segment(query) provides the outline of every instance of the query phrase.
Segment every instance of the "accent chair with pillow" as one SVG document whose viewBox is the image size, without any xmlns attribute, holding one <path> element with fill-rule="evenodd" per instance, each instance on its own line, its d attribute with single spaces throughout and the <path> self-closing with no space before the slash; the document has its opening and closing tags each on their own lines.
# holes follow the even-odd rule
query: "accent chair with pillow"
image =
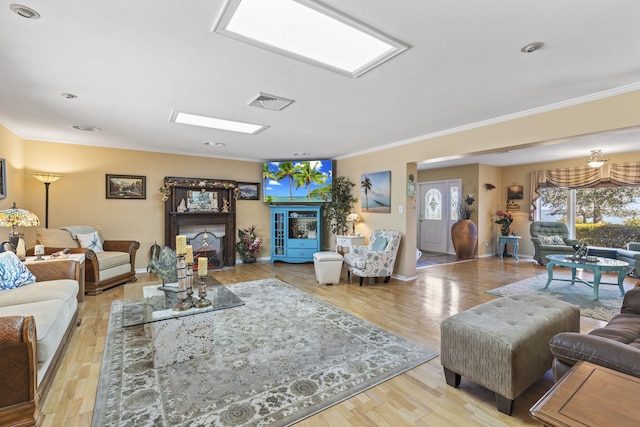
<svg viewBox="0 0 640 427">
<path fill-rule="evenodd" d="M 579 244 L 579 240 L 569 238 L 569 232 L 567 224 L 560 222 L 533 221 L 530 227 L 530 231 L 531 239 L 534 244 L 535 251 L 533 258 L 541 265 L 545 265 L 549 262 L 544 256 L 552 254 L 563 254 L 574 255 L 573 245 Z"/>
<path fill-rule="evenodd" d="M 352 273 L 359 277 L 359 284 L 362 286 L 365 277 L 385 277 L 384 283 L 388 283 L 393 272 L 401 237 L 400 233 L 395 230 L 382 229 L 373 231 L 370 238 L 370 242 L 368 246 L 352 246 L 352 252 L 344 255 L 344 263 L 347 269 L 349 279 Z"/>
<path fill-rule="evenodd" d="M 85 293 L 91 295 L 99 294 L 105 290 L 136 279 L 135 270 L 135 259 L 137 250 L 140 246 L 139 242 L 131 240 L 105 240 L 102 227 L 97 225 L 91 226 L 72 226 L 55 229 L 40 228 L 36 230 L 36 244 L 45 245 L 45 254 L 50 254 L 68 248 L 73 253 L 85 253 L 86 258 L 85 269 Z"/>
</svg>

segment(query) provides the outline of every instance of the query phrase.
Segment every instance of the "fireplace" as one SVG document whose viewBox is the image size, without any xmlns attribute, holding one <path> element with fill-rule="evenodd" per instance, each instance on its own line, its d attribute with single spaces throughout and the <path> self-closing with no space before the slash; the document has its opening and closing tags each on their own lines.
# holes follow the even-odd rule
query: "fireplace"
<svg viewBox="0 0 640 427">
<path fill-rule="evenodd" d="M 209 268 L 218 268 L 235 265 L 235 190 L 237 186 L 234 181 L 226 181 L 196 178 L 183 178 L 165 177 L 165 245 L 175 249 L 175 238 L 178 234 L 187 236 L 188 243 L 194 247 L 194 258 L 201 256 L 207 256 Z M 200 193 L 206 193 L 210 204 L 204 207 L 196 204 L 196 196 Z"/>
<path fill-rule="evenodd" d="M 202 225 L 185 225 L 179 227 L 177 233 L 181 235 L 185 235 L 187 239 L 187 243 L 193 247 L 194 265 L 194 271 L 197 271 L 198 259 L 202 257 L 207 258 L 208 269 L 220 269 L 224 267 L 224 252 L 225 247 L 224 243 L 226 231 L 226 226 L 218 224 L 206 224 Z"/>
</svg>

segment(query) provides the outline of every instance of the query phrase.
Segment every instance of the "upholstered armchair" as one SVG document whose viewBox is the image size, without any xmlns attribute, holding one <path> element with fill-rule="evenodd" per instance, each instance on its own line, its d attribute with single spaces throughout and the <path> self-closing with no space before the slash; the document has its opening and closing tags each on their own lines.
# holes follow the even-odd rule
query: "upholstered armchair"
<svg viewBox="0 0 640 427">
<path fill-rule="evenodd" d="M 555 222 L 533 221 L 530 227 L 530 231 L 531 239 L 534 245 L 534 259 L 541 265 L 546 265 L 548 261 L 544 256 L 552 254 L 574 254 L 573 244 L 574 245 L 580 242 L 575 239 L 570 239 L 567 224 L 560 222 Z"/>
<path fill-rule="evenodd" d="M 344 255 L 344 263 L 347 269 L 349 280 L 352 273 L 359 277 L 359 284 L 362 286 L 365 277 L 385 277 L 384 283 L 388 283 L 393 272 L 395 262 L 401 238 L 400 232 L 393 230 L 383 229 L 373 231 L 370 238 L 370 242 L 368 246 L 352 246 L 352 252 Z"/>
<path fill-rule="evenodd" d="M 85 293 L 92 295 L 100 293 L 105 290 L 127 282 L 136 280 L 135 269 L 135 260 L 137 250 L 140 246 L 139 242 L 131 240 L 105 240 L 102 226 L 96 225 L 90 226 L 73 226 L 56 229 L 41 228 L 36 230 L 36 244 L 45 245 L 45 254 L 50 254 L 68 248 L 73 253 L 84 253 L 86 257 L 85 264 Z M 88 235 L 94 235 L 87 241 Z M 27 252 L 32 254 L 32 248 Z M 93 233 L 97 231 L 97 236 Z"/>
</svg>

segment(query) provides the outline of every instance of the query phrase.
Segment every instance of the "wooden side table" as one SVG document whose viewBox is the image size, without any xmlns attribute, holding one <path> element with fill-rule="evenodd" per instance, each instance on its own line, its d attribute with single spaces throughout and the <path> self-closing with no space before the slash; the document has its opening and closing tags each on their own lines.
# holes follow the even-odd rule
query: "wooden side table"
<svg viewBox="0 0 640 427">
<path fill-rule="evenodd" d="M 532 417 L 547 426 L 640 426 L 640 407 L 634 399 L 640 392 L 640 379 L 629 375 L 587 362 L 580 362 L 575 364 L 573 368 L 564 376 L 529 410 Z"/>
<path fill-rule="evenodd" d="M 49 261 L 56 261 L 60 260 L 69 259 L 78 261 L 79 266 L 76 279 L 78 282 L 79 288 L 78 297 L 77 295 L 78 302 L 84 302 L 85 298 L 85 253 L 74 253 L 76 254 L 71 254 L 66 258 L 56 258 L 49 255 L 42 255 L 43 261 L 36 261 L 36 256 L 29 256 L 25 258 L 24 264 L 29 265 L 27 264 Z"/>
<path fill-rule="evenodd" d="M 343 249 L 345 248 L 349 248 L 349 252 L 353 252 L 353 246 L 358 246 L 365 245 L 365 238 L 362 236 L 356 236 L 336 235 L 336 250 L 337 252 L 340 245 Z"/>
</svg>

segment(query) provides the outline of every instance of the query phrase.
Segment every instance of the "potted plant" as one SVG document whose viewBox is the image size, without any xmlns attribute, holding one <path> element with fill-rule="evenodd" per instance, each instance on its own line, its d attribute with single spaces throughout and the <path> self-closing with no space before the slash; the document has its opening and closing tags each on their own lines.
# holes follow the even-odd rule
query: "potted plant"
<svg viewBox="0 0 640 427">
<path fill-rule="evenodd" d="M 334 178 L 330 186 L 328 193 L 323 196 L 326 201 L 330 193 L 331 200 L 325 203 L 324 215 L 328 220 L 329 230 L 333 235 L 343 234 L 347 234 L 348 228 L 347 216 L 353 211 L 353 204 L 358 201 L 351 193 L 352 189 L 356 185 L 346 177 L 340 176 Z"/>
<path fill-rule="evenodd" d="M 256 261 L 256 256 L 260 250 L 262 239 L 255 232 L 257 226 L 253 225 L 252 226 L 238 230 L 238 234 L 239 240 L 236 244 L 236 249 L 244 263 L 252 263 Z"/>
<path fill-rule="evenodd" d="M 508 236 L 510 231 L 510 226 L 513 221 L 513 217 L 511 213 L 507 211 L 498 210 L 496 214 L 498 216 L 498 220 L 495 221 L 495 223 L 500 225 L 501 233 L 504 236 Z"/>
<path fill-rule="evenodd" d="M 451 233 L 453 246 L 457 257 L 461 259 L 470 259 L 474 257 L 477 243 L 477 225 L 470 219 L 474 209 L 472 208 L 475 199 L 473 194 L 468 194 L 465 198 L 458 201 L 458 221 L 452 226 Z"/>
</svg>

